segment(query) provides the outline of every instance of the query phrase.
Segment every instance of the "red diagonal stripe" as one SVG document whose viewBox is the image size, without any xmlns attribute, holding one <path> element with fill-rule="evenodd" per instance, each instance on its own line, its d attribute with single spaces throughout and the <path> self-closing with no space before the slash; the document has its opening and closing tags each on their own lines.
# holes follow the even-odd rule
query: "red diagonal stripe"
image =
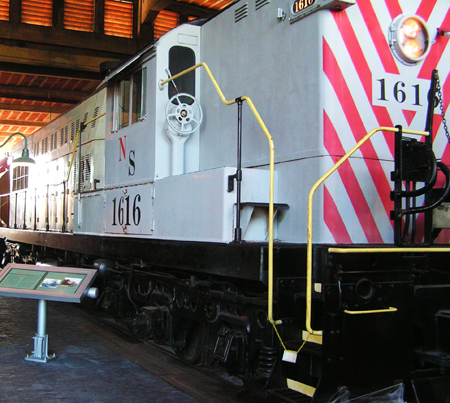
<svg viewBox="0 0 450 403">
<path fill-rule="evenodd" d="M 368 99 L 372 101 L 372 73 L 366 60 L 350 21 L 347 12 L 341 12 L 339 13 L 332 13 L 336 22 L 340 32 L 343 37 L 347 50 L 351 58 Z"/>
<path fill-rule="evenodd" d="M 390 14 L 392 20 L 394 20 L 398 15 L 402 14 L 402 10 L 397 0 L 393 0 L 389 1 L 386 1 L 386 5 Z M 360 4 L 359 1 L 358 4 Z"/>
<path fill-rule="evenodd" d="M 347 193 L 363 230 L 367 239 L 371 243 L 381 243 L 383 240 L 372 214 L 371 210 L 366 200 L 357 178 L 349 162 L 348 161 L 340 167 L 338 172 L 341 178 Z M 346 153 L 339 138 L 337 131 L 324 110 L 324 145 L 335 163 Z"/>
<path fill-rule="evenodd" d="M 420 16 L 421 17 L 426 21 L 428 20 L 437 2 L 437 0 L 425 0 L 423 1 L 422 1 L 418 9 L 417 10 L 416 15 Z"/>
<path fill-rule="evenodd" d="M 358 5 L 370 34 L 373 42 L 377 50 L 377 52 L 386 72 L 393 74 L 399 74 L 399 72 L 388 44 L 386 40 L 382 29 L 374 11 L 370 0 L 362 0 L 358 1 Z"/>
<path fill-rule="evenodd" d="M 363 53 L 362 49 L 346 12 L 339 13 L 333 13 L 347 50 L 351 58 L 370 104 L 372 104 L 372 73 Z M 379 106 L 372 106 L 373 111 L 377 119 L 379 126 L 386 126 L 393 127 L 393 123 L 386 108 Z M 390 150 L 392 156 L 394 156 L 394 139 L 392 135 L 382 133 Z"/>
<path fill-rule="evenodd" d="M 324 186 L 324 220 L 334 239 L 338 243 L 351 244 L 352 242 L 350 236 L 334 201 L 326 186 Z"/>
<path fill-rule="evenodd" d="M 443 229 L 437 238 L 435 243 L 444 244 L 449 244 L 450 242 L 450 230 L 448 229 Z"/>
<path fill-rule="evenodd" d="M 353 99 L 332 51 L 323 37 L 323 54 L 324 64 L 323 68 L 324 72 L 331 84 L 338 98 L 354 137 L 357 142 L 366 134 L 366 130 L 362 121 L 358 110 Z M 370 164 L 366 161 L 371 177 L 381 199 L 387 215 L 389 218 L 392 205 L 389 196 L 391 188 L 377 155 L 371 142 L 369 141 L 364 144 L 360 149 L 365 159 L 370 159 L 374 160 Z"/>
</svg>

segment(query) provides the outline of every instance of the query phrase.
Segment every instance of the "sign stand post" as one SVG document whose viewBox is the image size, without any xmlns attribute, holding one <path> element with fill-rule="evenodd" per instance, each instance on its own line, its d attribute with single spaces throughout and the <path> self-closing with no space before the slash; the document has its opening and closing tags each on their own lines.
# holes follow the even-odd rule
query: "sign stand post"
<svg viewBox="0 0 450 403">
<path fill-rule="evenodd" d="M 47 311 L 47 301 L 80 303 L 85 296 L 93 298 L 98 298 L 98 288 L 90 288 L 97 274 L 97 270 L 84 268 L 40 266 L 10 263 L 0 272 L 0 295 L 22 298 L 38 299 L 38 315 L 37 332 L 34 337 L 34 349 L 31 354 L 26 354 L 25 361 L 44 363 L 56 358 L 56 354 L 48 356 L 48 337 L 46 333 Z"/>
<path fill-rule="evenodd" d="M 47 301 L 42 299 L 38 300 L 38 321 L 37 332 L 34 338 L 34 349 L 31 354 L 26 355 L 25 360 L 29 361 L 45 363 L 50 360 L 56 358 L 56 353 L 51 356 L 48 355 L 48 336 L 46 332 Z"/>
</svg>

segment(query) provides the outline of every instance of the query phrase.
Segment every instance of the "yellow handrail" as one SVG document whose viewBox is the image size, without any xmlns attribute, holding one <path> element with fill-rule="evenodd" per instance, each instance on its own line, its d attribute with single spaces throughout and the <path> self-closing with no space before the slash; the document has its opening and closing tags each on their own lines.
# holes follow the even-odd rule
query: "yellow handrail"
<svg viewBox="0 0 450 403">
<path fill-rule="evenodd" d="M 380 131 L 394 132 L 398 132 L 399 128 L 385 127 L 378 127 L 367 134 L 328 171 L 317 181 L 309 192 L 308 203 L 307 234 L 307 268 L 306 301 L 306 330 L 311 334 L 322 335 L 322 331 L 312 329 L 311 325 L 312 309 L 312 232 L 313 210 L 313 199 L 315 192 L 320 185 L 334 172 L 355 152 L 368 140 L 376 133 Z M 428 136 L 429 132 L 416 131 L 403 129 L 402 132 L 415 135 Z"/>
<path fill-rule="evenodd" d="M 353 315 L 366 314 L 386 313 L 389 312 L 396 312 L 397 310 L 398 309 L 394 307 L 390 307 L 385 309 L 371 310 L 354 311 L 350 310 L 344 310 L 344 313 Z"/>
<path fill-rule="evenodd" d="M 269 234 L 268 249 L 268 319 L 272 325 L 281 324 L 281 320 L 274 320 L 273 317 L 273 230 L 274 208 L 274 157 L 275 155 L 273 139 L 250 98 L 246 96 L 242 96 L 240 99 L 247 102 L 250 108 L 266 136 L 269 143 L 270 153 L 270 158 L 269 167 L 270 171 L 269 208 L 268 230 Z M 223 103 L 227 105 L 231 105 L 237 102 L 237 99 L 231 100 L 226 99 L 218 84 L 206 63 L 201 62 L 165 80 L 159 81 L 160 88 L 171 81 L 176 79 L 181 76 L 200 67 L 204 67 L 210 79 Z"/>
<path fill-rule="evenodd" d="M 450 247 L 428 247 L 430 248 L 423 247 L 419 247 L 415 248 L 411 247 L 389 247 L 383 248 L 379 247 L 353 248 L 345 248 L 331 247 L 327 249 L 329 253 L 349 254 L 360 253 L 426 253 L 437 253 L 450 252 Z"/>
<path fill-rule="evenodd" d="M 77 146 L 79 136 L 81 132 L 81 127 L 80 127 L 77 132 L 76 136 L 74 140 L 74 144 L 70 162 L 69 169 L 67 177 L 66 182 L 68 182 L 70 177 L 70 174 L 72 167 Z M 84 124 L 86 126 L 90 123 L 104 116 L 107 113 L 103 113 L 91 119 L 86 122 L 82 122 L 82 124 Z"/>
</svg>

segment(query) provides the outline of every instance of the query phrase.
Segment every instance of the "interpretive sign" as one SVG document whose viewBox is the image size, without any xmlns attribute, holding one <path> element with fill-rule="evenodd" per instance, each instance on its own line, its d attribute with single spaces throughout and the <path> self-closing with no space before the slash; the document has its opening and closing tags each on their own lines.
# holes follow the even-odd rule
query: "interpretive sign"
<svg viewBox="0 0 450 403">
<path fill-rule="evenodd" d="M 47 306 L 47 300 L 66 302 L 74 302 L 79 303 L 84 296 L 88 294 L 89 288 L 95 278 L 97 271 L 93 269 L 63 267 L 43 266 L 9 263 L 4 269 L 0 271 L 0 295 L 5 296 L 24 298 L 38 299 L 38 321 L 37 332 L 34 338 L 34 349 L 31 354 L 26 356 L 24 360 L 45 363 L 50 360 L 56 358 L 56 354 L 48 355 L 48 335 L 46 334 Z M 96 295 L 95 291 L 92 295 Z"/>
<path fill-rule="evenodd" d="M 41 299 L 65 302 L 75 302 L 79 303 L 87 292 L 98 271 L 92 269 L 46 266 L 39 266 L 10 263 L 0 273 L 0 295 L 36 299 Z"/>
</svg>

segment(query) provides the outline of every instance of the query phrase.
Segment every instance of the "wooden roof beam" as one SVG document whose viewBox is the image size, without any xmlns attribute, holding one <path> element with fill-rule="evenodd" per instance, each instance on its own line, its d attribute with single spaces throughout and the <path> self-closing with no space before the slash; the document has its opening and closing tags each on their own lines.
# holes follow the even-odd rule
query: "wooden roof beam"
<svg viewBox="0 0 450 403">
<path fill-rule="evenodd" d="M 141 4 L 140 17 L 141 24 L 145 24 L 152 23 L 155 18 L 159 12 L 164 9 L 174 1 L 171 0 L 143 0 Z"/>
<path fill-rule="evenodd" d="M 218 12 L 218 10 L 202 7 L 194 4 L 175 2 L 173 2 L 165 8 L 168 9 L 166 10 L 178 13 L 180 16 L 180 23 L 187 21 L 187 16 L 195 16 L 200 18 L 204 18 L 209 17 Z"/>
<path fill-rule="evenodd" d="M 75 104 L 85 99 L 91 94 L 86 92 L 69 90 L 47 89 L 32 87 L 2 85 L 1 85 L 0 86 L 0 97 L 8 98 L 23 99 L 39 101 Z"/>
<path fill-rule="evenodd" d="M 11 138 L 11 140 L 2 148 L 0 148 L 0 160 L 4 152 L 8 152 L 15 144 L 20 143 L 24 139 L 20 136 L 15 136 Z M 0 131 L 0 142 L 4 142 L 9 136 L 15 132 L 8 133 L 10 132 L 8 132 Z M 25 136 L 30 136 L 30 134 L 26 134 L 24 133 Z"/>
<path fill-rule="evenodd" d="M 99 71 L 98 72 L 69 69 L 54 67 L 43 66 L 35 65 L 30 65 L 8 62 L 0 61 L 0 71 L 38 75 L 48 76 L 62 78 L 73 78 L 94 81 L 101 81 L 102 77 Z"/>
<path fill-rule="evenodd" d="M 90 32 L 86 32 L 64 29 L 57 27 L 46 27 L 12 22 L 0 21 L 0 43 L 5 45 L 32 48 L 40 48 L 44 46 L 53 50 L 66 51 L 70 49 L 72 53 L 89 55 L 107 58 L 117 58 L 121 59 L 129 56 L 135 53 L 138 49 L 138 44 L 137 39 L 112 36 Z"/>
<path fill-rule="evenodd" d="M 0 138 L 5 138 L 11 136 L 14 132 L 0 131 Z M 24 139 L 20 136 L 14 136 L 16 137 L 12 137 L 10 141 L 13 142 L 16 140 L 18 140 L 18 142 L 22 141 Z M 31 134 L 27 134 L 23 133 L 24 135 L 28 136 Z M 1 148 L 0 150 L 1 152 Z"/>
<path fill-rule="evenodd" d="M 6 125 L 9 126 L 33 127 L 42 127 L 48 124 L 50 122 L 46 121 L 41 122 L 35 121 L 31 121 L 8 119 L 0 119 L 0 126 Z"/>
<path fill-rule="evenodd" d="M 60 114 L 65 113 L 68 109 L 72 107 L 72 105 L 65 107 L 56 107 L 49 105 L 32 105 L 12 103 L 0 103 L 0 110 L 9 111 L 14 111 L 36 113 L 43 113 Z"/>
</svg>

